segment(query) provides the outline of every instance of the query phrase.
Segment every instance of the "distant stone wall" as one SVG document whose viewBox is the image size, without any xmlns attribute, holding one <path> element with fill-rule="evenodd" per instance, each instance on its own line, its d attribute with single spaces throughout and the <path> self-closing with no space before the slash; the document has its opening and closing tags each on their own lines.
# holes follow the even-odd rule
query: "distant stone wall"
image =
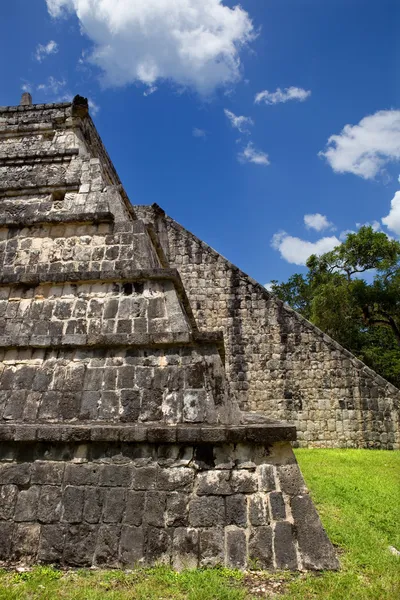
<svg viewBox="0 0 400 600">
<path fill-rule="evenodd" d="M 137 216 L 155 227 L 170 266 L 178 268 L 199 329 L 224 331 L 226 354 L 226 370 L 230 394 L 238 401 L 242 409 L 264 412 L 273 418 L 284 419 L 296 425 L 298 436 L 297 445 L 319 447 L 356 447 L 394 449 L 400 448 L 400 391 L 371 370 L 341 346 L 269 293 L 261 286 L 207 245 L 163 213 L 158 207 L 134 206 Z"/>
<path fill-rule="evenodd" d="M 164 562 L 178 569 L 222 565 L 239 568 L 254 567 L 264 569 L 330 569 L 338 566 L 332 546 L 321 526 L 297 464 L 288 444 L 274 444 L 266 457 L 265 447 L 252 444 L 212 446 L 98 443 L 86 444 L 27 443 L 22 447 L 10 442 L 0 445 L 0 484 L 0 564 L 33 563 L 40 562 L 82 567 L 91 566 L 123 567 Z"/>
</svg>

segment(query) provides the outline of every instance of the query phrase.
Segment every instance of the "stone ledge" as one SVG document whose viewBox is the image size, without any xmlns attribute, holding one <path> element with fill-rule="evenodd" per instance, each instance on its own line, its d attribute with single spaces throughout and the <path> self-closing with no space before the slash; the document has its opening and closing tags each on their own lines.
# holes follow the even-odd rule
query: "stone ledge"
<svg viewBox="0 0 400 600">
<path fill-rule="evenodd" d="M 134 443 L 141 442 L 170 444 L 209 444 L 238 443 L 270 444 L 283 441 L 294 441 L 296 437 L 296 426 L 281 422 L 274 423 L 247 426 L 243 425 L 233 426 L 211 425 L 191 425 L 187 424 L 173 425 L 164 425 L 145 423 L 134 425 L 112 425 L 93 423 L 77 425 L 42 424 L 6 424 L 0 425 L 0 442 L 8 441 L 21 442 L 115 442 Z"/>
<path fill-rule="evenodd" d="M 181 283 L 177 269 L 156 268 L 152 269 L 131 269 L 128 267 L 120 270 L 116 269 L 111 271 L 76 271 L 33 273 L 8 273 L 0 275 L 0 284 L 5 285 L 15 284 L 34 285 L 38 285 L 46 283 L 58 284 L 82 282 L 86 283 L 102 281 L 103 282 L 130 282 L 135 281 L 158 280 L 179 281 Z"/>
<path fill-rule="evenodd" d="M 4 113 L 32 111 L 39 110 L 46 110 L 60 108 L 66 108 L 71 106 L 73 104 L 70 102 L 63 102 L 61 103 L 53 103 L 24 105 L 24 106 L 20 105 L 8 106 L 0 106 L 0 113 Z"/>
<path fill-rule="evenodd" d="M 187 345 L 199 343 L 208 343 L 218 344 L 223 343 L 223 332 L 213 332 L 183 331 L 179 332 L 154 333 L 152 334 L 145 333 L 88 335 L 84 334 L 68 334 L 60 336 L 35 335 L 27 336 L 20 335 L 10 336 L 0 336 L 0 348 L 13 348 L 20 347 L 43 348 L 50 347 L 59 349 L 83 347 L 87 348 L 94 347 L 157 347 Z"/>
<path fill-rule="evenodd" d="M 53 193 L 55 190 L 60 191 L 77 193 L 81 184 L 79 180 L 74 181 L 76 182 L 68 183 L 62 183 L 58 185 L 46 185 L 38 186 L 34 184 L 28 186 L 0 187 L 0 200 L 3 198 L 19 196 L 31 196 L 35 194 L 41 195 Z"/>
<path fill-rule="evenodd" d="M 14 217 L 14 218 L 7 215 L 0 215 L 0 226 L 19 227 L 17 226 L 26 227 L 35 226 L 43 224 L 58 224 L 81 223 L 95 224 L 114 221 L 114 216 L 112 212 L 108 211 L 85 212 L 73 213 L 70 212 L 66 213 L 61 211 L 43 215 L 38 214 L 29 218 L 26 216 Z"/>
<path fill-rule="evenodd" d="M 79 154 L 79 149 L 75 148 L 69 149 L 61 149 L 58 151 L 44 151 L 32 153 L 28 152 L 22 152 L 16 155 L 8 155 L 4 153 L 0 153 L 0 165 L 6 166 L 13 164 L 19 164 L 23 165 L 36 163 L 51 162 L 57 162 L 65 160 L 71 160 L 72 157 Z"/>
</svg>

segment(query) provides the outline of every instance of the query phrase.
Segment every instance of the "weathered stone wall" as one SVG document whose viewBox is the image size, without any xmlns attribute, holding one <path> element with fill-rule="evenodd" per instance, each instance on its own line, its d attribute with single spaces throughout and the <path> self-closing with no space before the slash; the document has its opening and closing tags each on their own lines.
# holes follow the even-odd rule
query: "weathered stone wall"
<svg viewBox="0 0 400 600">
<path fill-rule="evenodd" d="M 219 354 L 213 346 L 204 345 L 195 349 L 176 347 L 172 349 L 140 348 L 89 349 L 84 347 L 69 350 L 20 348 L 0 349 L 0 424 L 12 422 L 31 423 L 47 423 L 99 421 L 132 423 L 136 422 L 181 423 L 218 422 L 216 411 L 224 405 L 226 392 L 225 388 L 223 368 Z"/>
<path fill-rule="evenodd" d="M 125 444 L 60 445 L 35 443 L 26 445 L 21 453 L 15 443 L 1 445 L 0 486 L 0 562 L 40 562 L 78 566 L 105 565 L 113 567 L 164 562 L 178 569 L 223 564 L 236 568 L 255 567 L 265 569 L 330 569 L 335 562 L 333 550 L 323 530 L 314 526 L 318 519 L 297 465 L 288 445 L 274 444 L 267 453 L 265 447 L 252 445 L 196 446 Z"/>
<path fill-rule="evenodd" d="M 320 447 L 360 447 L 390 449 L 400 449 L 400 391 L 380 377 L 338 344 L 270 294 L 261 286 L 207 245 L 163 213 L 158 207 L 134 206 L 137 217 L 154 225 L 170 265 L 178 269 L 199 328 L 224 332 L 226 352 L 226 370 L 230 394 L 237 400 L 243 409 L 265 412 L 269 416 L 295 423 L 298 433 L 298 445 Z"/>
</svg>

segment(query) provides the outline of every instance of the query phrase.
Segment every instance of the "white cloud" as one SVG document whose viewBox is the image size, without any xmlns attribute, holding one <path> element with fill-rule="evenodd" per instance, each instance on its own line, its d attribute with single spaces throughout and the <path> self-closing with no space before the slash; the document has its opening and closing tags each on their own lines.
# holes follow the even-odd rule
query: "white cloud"
<svg viewBox="0 0 400 600">
<path fill-rule="evenodd" d="M 321 255 L 326 252 L 330 251 L 341 243 L 336 236 L 324 237 L 315 242 L 311 242 L 295 237 L 288 235 L 286 232 L 282 231 L 275 234 L 271 241 L 271 246 L 280 252 L 281 257 L 288 262 L 297 265 L 305 265 L 308 258 L 313 254 Z"/>
<path fill-rule="evenodd" d="M 168 80 L 181 87 L 192 87 L 205 94 L 209 93 L 219 86 L 231 84 L 241 78 L 240 49 L 255 37 L 253 25 L 248 13 L 238 5 L 231 9 L 221 0 L 46 0 L 49 13 L 56 18 L 69 11 L 77 15 L 83 31 L 94 43 L 94 49 L 89 59 L 104 71 L 104 85 L 119 86 L 139 81 L 148 86 L 153 86 L 160 80 Z"/>
<path fill-rule="evenodd" d="M 244 134 L 249 133 L 249 127 L 253 126 L 254 124 L 253 120 L 249 117 L 241 116 L 237 116 L 232 112 L 227 109 L 224 109 L 224 113 L 229 120 L 233 128 L 237 129 Z"/>
<path fill-rule="evenodd" d="M 267 154 L 261 151 L 255 149 L 253 143 L 250 141 L 242 152 L 238 154 L 238 160 L 243 163 L 248 163 L 248 162 L 260 165 L 266 166 L 270 164 L 269 158 Z"/>
<path fill-rule="evenodd" d="M 193 128 L 192 133 L 193 136 L 197 138 L 199 138 L 206 139 L 207 135 L 207 133 L 205 130 L 198 128 Z"/>
<path fill-rule="evenodd" d="M 94 117 L 100 111 L 100 107 L 96 104 L 94 100 L 90 98 L 88 98 L 88 103 L 90 111 L 90 112 Z"/>
<path fill-rule="evenodd" d="M 376 232 L 380 230 L 381 228 L 379 221 L 375 220 L 371 223 L 370 222 L 360 223 L 356 222 L 356 226 L 358 229 L 365 226 L 366 227 L 372 227 L 373 231 Z"/>
<path fill-rule="evenodd" d="M 46 94 L 51 94 L 56 95 L 63 92 L 67 83 L 64 79 L 58 80 L 54 76 L 49 76 L 46 83 L 42 83 L 37 86 L 37 90 L 42 92 Z"/>
<path fill-rule="evenodd" d="M 46 45 L 39 44 L 36 49 L 35 56 L 36 60 L 40 62 L 46 57 L 52 54 L 54 54 L 58 52 L 58 45 L 54 40 L 50 40 Z"/>
<path fill-rule="evenodd" d="M 318 154 L 325 157 L 334 171 L 340 173 L 352 173 L 366 179 L 371 179 L 381 172 L 387 163 L 400 160 L 400 110 L 387 110 L 378 112 L 362 119 L 358 125 L 346 125 L 339 135 L 333 135 L 328 139 L 327 150 Z"/>
<path fill-rule="evenodd" d="M 328 221 L 327 217 L 318 213 L 313 214 L 308 214 L 304 215 L 304 220 L 305 226 L 309 229 L 313 229 L 317 231 L 321 231 L 328 228 L 332 228 L 333 224 Z"/>
<path fill-rule="evenodd" d="M 267 89 L 255 95 L 255 103 L 259 104 L 259 103 L 263 102 L 270 105 L 281 103 L 285 103 L 292 100 L 305 101 L 311 94 L 311 90 L 306 90 L 292 86 L 283 90 L 279 88 L 274 92 L 269 92 Z"/>
<path fill-rule="evenodd" d="M 391 206 L 389 214 L 386 217 L 382 218 L 382 222 L 387 228 L 395 233 L 400 236 L 400 191 L 397 191 L 391 201 Z"/>
<path fill-rule="evenodd" d="M 31 93 L 32 91 L 32 84 L 28 82 L 24 82 L 21 87 L 22 91 L 25 92 Z"/>
<path fill-rule="evenodd" d="M 272 284 L 270 281 L 268 284 L 267 282 L 264 286 L 267 291 L 271 292 L 272 290 Z"/>
<path fill-rule="evenodd" d="M 348 234 L 352 234 L 356 233 L 356 231 L 349 229 L 345 229 L 347 230 L 343 230 L 339 235 L 339 237 L 340 241 L 344 242 L 347 238 Z"/>
</svg>

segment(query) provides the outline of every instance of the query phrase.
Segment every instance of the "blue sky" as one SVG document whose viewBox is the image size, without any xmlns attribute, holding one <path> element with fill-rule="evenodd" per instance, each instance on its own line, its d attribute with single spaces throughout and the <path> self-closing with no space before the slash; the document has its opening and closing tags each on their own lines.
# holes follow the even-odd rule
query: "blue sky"
<svg viewBox="0 0 400 600">
<path fill-rule="evenodd" d="M 302 264 L 311 252 L 328 250 L 349 230 L 357 230 L 357 224 L 369 222 L 395 237 L 400 237 L 400 61 L 400 0 L 243 0 L 235 10 L 237 2 L 223 0 L 16 0 L 0 3 L 1 105 L 18 104 L 22 89 L 30 89 L 34 102 L 51 102 L 70 98 L 77 93 L 91 98 L 92 116 L 133 204 L 159 203 L 167 213 L 262 283 L 286 279 L 291 273 L 304 271 Z"/>
</svg>

